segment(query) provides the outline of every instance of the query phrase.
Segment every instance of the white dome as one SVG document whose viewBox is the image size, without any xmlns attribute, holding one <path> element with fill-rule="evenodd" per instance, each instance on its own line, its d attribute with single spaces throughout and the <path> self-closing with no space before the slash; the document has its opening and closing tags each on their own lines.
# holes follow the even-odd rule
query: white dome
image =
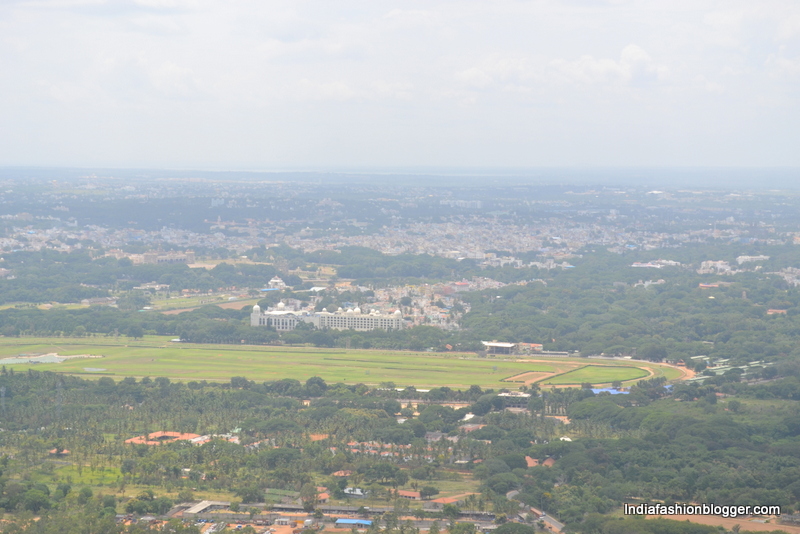
<svg viewBox="0 0 800 534">
<path fill-rule="evenodd" d="M 254 313 L 262 311 L 261 310 L 260 306 L 257 304 L 255 304 L 252 309 L 253 314 Z"/>
<path fill-rule="evenodd" d="M 358 307 L 356 307 L 353 311 L 353 313 L 357 314 L 361 314 L 362 313 L 360 308 Z"/>
<path fill-rule="evenodd" d="M 348 308 L 346 312 L 348 314 L 353 314 L 354 312 L 353 310 Z"/>
<path fill-rule="evenodd" d="M 324 308 L 323 307 L 322 312 L 327 313 L 328 313 L 328 312 L 327 308 Z"/>
<path fill-rule="evenodd" d="M 399 309 L 394 312 L 394 315 L 398 316 L 402 315 L 402 313 Z"/>
<path fill-rule="evenodd" d="M 283 309 L 285 308 L 285 304 L 283 302 L 279 302 L 277 306 L 278 309 Z"/>
<path fill-rule="evenodd" d="M 337 312 L 341 313 L 343 312 L 343 308 L 341 307 L 339 307 L 337 311 Z"/>
</svg>

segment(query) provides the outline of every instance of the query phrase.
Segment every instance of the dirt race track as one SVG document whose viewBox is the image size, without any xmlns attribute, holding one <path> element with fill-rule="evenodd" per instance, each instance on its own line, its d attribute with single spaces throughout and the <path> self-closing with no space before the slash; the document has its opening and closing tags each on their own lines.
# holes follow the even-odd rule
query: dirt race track
<svg viewBox="0 0 800 534">
<path fill-rule="evenodd" d="M 597 359 L 591 359 L 587 364 L 572 362 L 558 362 L 556 370 L 550 372 L 544 371 L 531 371 L 525 372 L 506 378 L 505 381 L 519 383 L 529 386 L 537 383 L 541 386 L 551 388 L 564 388 L 575 387 L 575 384 L 551 384 L 547 383 L 548 379 L 559 376 L 588 365 L 600 367 L 610 367 L 609 360 Z M 685 367 L 663 363 L 647 362 L 648 364 L 671 368 L 681 373 L 679 377 L 671 380 L 674 381 L 682 381 L 694 377 L 696 373 L 692 370 Z M 554 364 L 554 360 L 534 359 L 526 358 L 517 360 L 519 362 L 524 362 L 534 364 Z M 637 368 L 647 372 L 647 376 L 644 379 L 652 378 L 655 374 L 653 369 L 646 366 L 642 366 Z M 598 383 L 605 383 L 605 381 L 599 381 Z M 634 381 L 623 380 L 631 383 Z M 639 377 L 635 381 L 642 380 Z M 636 360 L 626 360 L 630 362 Z"/>
</svg>

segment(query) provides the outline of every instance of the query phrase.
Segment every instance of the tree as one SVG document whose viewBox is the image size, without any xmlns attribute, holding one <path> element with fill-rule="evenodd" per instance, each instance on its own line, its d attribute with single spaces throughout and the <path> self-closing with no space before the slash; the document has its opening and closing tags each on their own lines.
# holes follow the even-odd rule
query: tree
<svg viewBox="0 0 800 534">
<path fill-rule="evenodd" d="M 139 310 L 150 305 L 151 304 L 149 296 L 140 292 L 130 292 L 117 299 L 117 305 L 120 310 Z"/>
<path fill-rule="evenodd" d="M 143 328 L 139 325 L 133 325 L 128 328 L 127 333 L 128 337 L 135 339 L 139 339 L 144 336 L 144 332 Z"/>
<path fill-rule="evenodd" d="M 451 525 L 448 530 L 450 534 L 476 534 L 477 528 L 474 523 L 460 522 Z"/>
<path fill-rule="evenodd" d="M 32 489 L 23 494 L 22 503 L 25 509 L 33 512 L 37 512 L 41 510 L 50 508 L 50 500 L 44 492 L 36 489 Z"/>
<path fill-rule="evenodd" d="M 499 526 L 494 532 L 501 534 L 534 534 L 535 530 L 532 526 L 524 525 L 519 523 L 507 522 Z"/>
<path fill-rule="evenodd" d="M 236 489 L 235 493 L 243 502 L 248 503 L 258 503 L 263 501 L 264 496 L 264 492 L 258 487 L 253 485 L 254 486 L 248 486 Z"/>
<path fill-rule="evenodd" d="M 435 495 L 439 494 L 439 490 L 435 487 L 431 486 L 423 486 L 420 491 L 421 499 L 427 499 Z"/>
<path fill-rule="evenodd" d="M 638 353 L 641 358 L 646 360 L 658 362 L 662 361 L 667 358 L 667 351 L 663 346 L 655 344 L 649 344 L 641 347 Z"/>
<path fill-rule="evenodd" d="M 442 512 L 444 516 L 453 520 L 460 516 L 460 509 L 454 504 L 448 503 L 443 506 Z"/>
<path fill-rule="evenodd" d="M 307 483 L 302 486 L 300 492 L 300 497 L 303 505 L 303 509 L 307 512 L 313 511 L 317 503 L 317 493 L 316 486 L 311 483 Z"/>
<path fill-rule="evenodd" d="M 78 497 L 78 503 L 82 505 L 87 503 L 93 495 L 91 488 L 87 487 L 83 487 L 80 491 Z"/>
<path fill-rule="evenodd" d="M 320 397 L 324 395 L 328 388 L 328 387 L 324 379 L 315 376 L 310 378 L 306 381 L 305 387 L 308 397 Z"/>
</svg>

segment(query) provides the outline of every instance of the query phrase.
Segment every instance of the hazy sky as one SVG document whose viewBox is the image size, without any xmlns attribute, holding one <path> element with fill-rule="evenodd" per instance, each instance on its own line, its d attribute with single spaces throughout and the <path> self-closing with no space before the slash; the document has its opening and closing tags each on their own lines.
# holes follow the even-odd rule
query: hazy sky
<svg viewBox="0 0 800 534">
<path fill-rule="evenodd" d="M 42 165 L 259 169 L 426 166 L 800 166 L 800 2 L 796 0 L 535 1 L 489 0 L 422 1 L 340 0 L 0 0 L 0 165 Z"/>
</svg>

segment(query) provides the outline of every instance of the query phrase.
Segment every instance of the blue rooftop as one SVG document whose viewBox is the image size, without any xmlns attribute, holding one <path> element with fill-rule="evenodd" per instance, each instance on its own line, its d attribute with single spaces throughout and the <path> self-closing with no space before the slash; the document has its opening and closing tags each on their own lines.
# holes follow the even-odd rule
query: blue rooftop
<svg viewBox="0 0 800 534">
<path fill-rule="evenodd" d="M 336 525 L 345 525 L 368 526 L 372 526 L 372 520 L 354 519 L 349 519 L 341 518 L 336 520 Z"/>
<path fill-rule="evenodd" d="M 591 391 L 596 394 L 603 393 L 603 392 L 608 393 L 612 395 L 621 394 L 629 394 L 629 391 L 622 391 L 612 388 L 592 388 Z"/>
</svg>

